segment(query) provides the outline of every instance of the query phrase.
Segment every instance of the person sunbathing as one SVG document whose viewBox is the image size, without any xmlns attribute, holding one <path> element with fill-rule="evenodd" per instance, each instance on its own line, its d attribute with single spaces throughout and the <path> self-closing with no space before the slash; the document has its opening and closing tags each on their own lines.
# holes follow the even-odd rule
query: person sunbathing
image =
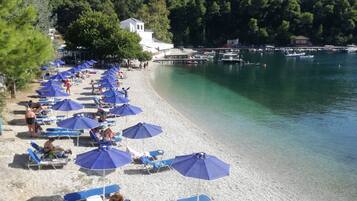
<svg viewBox="0 0 357 201">
<path fill-rule="evenodd" d="M 102 130 L 101 135 L 103 139 L 107 141 L 111 141 L 114 137 L 116 135 L 110 128 L 106 128 L 108 129 Z"/>
<path fill-rule="evenodd" d="M 68 154 L 72 154 L 72 151 L 70 149 L 66 150 L 58 146 L 54 146 L 53 143 L 55 140 L 55 138 L 49 138 L 49 140 L 44 143 L 44 153 L 47 158 L 64 158 L 68 157 Z"/>
<path fill-rule="evenodd" d="M 110 196 L 109 201 L 124 201 L 124 198 L 120 193 L 116 192 L 118 193 L 114 193 L 114 194 Z"/>
</svg>

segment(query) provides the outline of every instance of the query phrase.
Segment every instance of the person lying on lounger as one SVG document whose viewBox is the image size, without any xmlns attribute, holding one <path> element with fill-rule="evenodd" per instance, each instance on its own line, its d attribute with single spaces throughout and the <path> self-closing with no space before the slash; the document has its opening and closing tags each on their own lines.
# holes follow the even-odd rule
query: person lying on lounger
<svg viewBox="0 0 357 201">
<path fill-rule="evenodd" d="M 67 158 L 68 156 L 68 154 L 72 154 L 72 151 L 70 149 L 66 150 L 58 146 L 54 146 L 53 143 L 55 140 L 55 138 L 49 138 L 49 140 L 45 142 L 44 147 L 44 153 L 47 158 Z"/>
<path fill-rule="evenodd" d="M 124 201 L 124 198 L 120 193 L 116 192 L 118 193 L 114 193 L 114 194 L 110 196 L 109 201 Z"/>
</svg>

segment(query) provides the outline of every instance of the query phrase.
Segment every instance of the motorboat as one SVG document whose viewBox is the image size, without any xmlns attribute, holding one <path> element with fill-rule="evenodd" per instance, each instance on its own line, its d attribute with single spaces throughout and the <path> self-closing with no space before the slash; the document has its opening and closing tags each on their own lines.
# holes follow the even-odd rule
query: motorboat
<svg viewBox="0 0 357 201">
<path fill-rule="evenodd" d="M 301 58 L 314 58 L 314 55 L 303 55 L 301 56 L 299 57 Z"/>
<path fill-rule="evenodd" d="M 298 57 L 305 56 L 306 53 L 304 52 L 298 53 L 294 52 L 292 53 L 286 52 L 285 55 L 287 57 Z"/>
<path fill-rule="evenodd" d="M 224 63 L 239 63 L 243 61 L 239 56 L 237 53 L 231 52 L 227 52 L 229 53 L 224 53 L 222 56 L 221 60 L 220 61 Z"/>
<path fill-rule="evenodd" d="M 348 45 L 346 49 L 347 53 L 356 53 L 357 51 L 357 46 L 353 45 Z"/>
</svg>

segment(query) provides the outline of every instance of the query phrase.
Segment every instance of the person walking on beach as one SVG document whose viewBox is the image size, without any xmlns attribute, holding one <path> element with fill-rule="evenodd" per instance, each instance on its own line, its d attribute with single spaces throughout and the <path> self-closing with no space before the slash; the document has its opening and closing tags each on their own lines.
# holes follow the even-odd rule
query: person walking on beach
<svg viewBox="0 0 357 201">
<path fill-rule="evenodd" d="M 94 80 L 91 80 L 92 93 L 94 96 L 95 88 L 95 84 Z"/>
<path fill-rule="evenodd" d="M 128 90 L 131 88 L 129 87 L 125 89 L 124 86 L 122 89 L 124 93 L 124 97 L 127 98 L 128 98 Z"/>
<path fill-rule="evenodd" d="M 66 89 L 66 93 L 70 94 L 71 93 L 70 88 L 71 88 L 71 84 L 69 80 L 66 80 L 65 85 Z"/>
<path fill-rule="evenodd" d="M 35 123 L 36 115 L 30 107 L 27 107 L 25 115 L 25 120 L 28 127 L 29 133 L 31 137 L 36 137 L 35 128 Z"/>
</svg>

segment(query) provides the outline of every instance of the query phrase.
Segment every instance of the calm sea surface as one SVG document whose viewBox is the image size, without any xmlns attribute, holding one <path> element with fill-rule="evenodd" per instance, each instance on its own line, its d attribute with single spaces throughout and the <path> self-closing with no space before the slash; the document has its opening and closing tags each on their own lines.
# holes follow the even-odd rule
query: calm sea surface
<svg viewBox="0 0 357 201">
<path fill-rule="evenodd" d="M 318 198 L 325 198 L 328 193 L 336 195 L 335 200 L 357 200 L 357 54 L 335 54 L 319 53 L 312 59 L 285 58 L 282 54 L 247 54 L 243 56 L 248 61 L 268 64 L 266 68 L 254 65 L 246 66 L 217 64 L 213 63 L 201 65 L 161 65 L 152 75 L 152 84 L 157 92 L 176 108 L 205 130 L 218 139 L 233 143 L 241 148 L 237 149 L 256 161 L 257 171 L 269 171 L 283 182 L 296 188 L 300 188 L 311 193 L 316 192 Z"/>
</svg>

